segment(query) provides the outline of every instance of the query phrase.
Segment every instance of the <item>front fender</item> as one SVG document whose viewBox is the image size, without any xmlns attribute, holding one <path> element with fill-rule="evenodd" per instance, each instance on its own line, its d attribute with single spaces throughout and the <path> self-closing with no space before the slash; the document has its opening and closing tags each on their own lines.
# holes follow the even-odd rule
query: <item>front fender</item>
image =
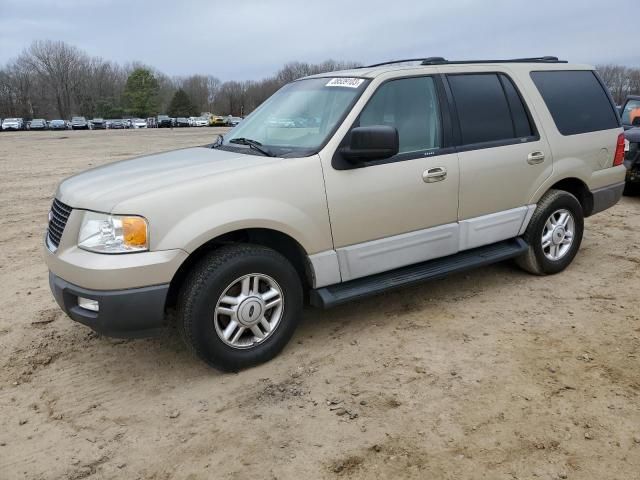
<svg viewBox="0 0 640 480">
<path fill-rule="evenodd" d="M 156 246 L 157 250 L 171 249 L 178 245 L 189 254 L 208 241 L 229 232 L 251 228 L 264 228 L 278 231 L 291 237 L 304 247 L 307 253 L 311 254 L 331 248 L 331 238 L 323 222 L 318 222 L 312 218 L 299 207 L 281 201 L 260 197 L 249 197 L 249 198 L 226 200 L 194 211 L 173 226 L 163 237 Z"/>
</svg>

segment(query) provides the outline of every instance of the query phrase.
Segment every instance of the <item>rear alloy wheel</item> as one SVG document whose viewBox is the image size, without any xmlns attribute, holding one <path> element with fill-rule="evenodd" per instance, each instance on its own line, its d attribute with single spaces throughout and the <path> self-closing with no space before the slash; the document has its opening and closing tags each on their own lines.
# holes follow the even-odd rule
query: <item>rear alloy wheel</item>
<svg viewBox="0 0 640 480">
<path fill-rule="evenodd" d="M 582 206 L 575 196 L 565 191 L 557 190 L 550 190 L 540 200 L 525 232 L 523 239 L 530 245 L 526 253 L 516 259 L 516 263 L 525 270 L 533 274 L 544 275 L 557 273 L 563 270 L 570 264 L 577 253 L 581 243 L 584 226 L 584 220 Z"/>
<path fill-rule="evenodd" d="M 236 244 L 222 246 L 203 257 L 193 268 L 185 280 L 179 295 L 177 309 L 177 325 L 185 342 L 196 355 L 211 365 L 222 370 L 235 371 L 270 360 L 282 350 L 293 334 L 302 314 L 303 300 L 302 283 L 297 271 L 286 258 L 274 250 L 257 245 Z"/>
<path fill-rule="evenodd" d="M 543 252 L 546 258 L 552 261 L 557 261 L 561 259 L 570 251 L 573 241 L 575 230 L 575 221 L 571 212 L 565 209 L 560 209 L 551 214 L 545 223 L 542 234 L 541 243 Z"/>
</svg>

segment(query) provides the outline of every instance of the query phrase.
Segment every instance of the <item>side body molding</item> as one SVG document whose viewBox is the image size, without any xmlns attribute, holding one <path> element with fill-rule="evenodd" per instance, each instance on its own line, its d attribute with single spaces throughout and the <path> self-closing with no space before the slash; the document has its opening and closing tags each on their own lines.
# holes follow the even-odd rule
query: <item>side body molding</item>
<svg viewBox="0 0 640 480">
<path fill-rule="evenodd" d="M 351 280 L 453 254 L 523 235 L 536 207 L 534 204 L 464 220 L 458 222 L 402 234 L 326 251 L 309 256 L 309 260 L 313 270 L 313 287 L 318 288 Z"/>
</svg>

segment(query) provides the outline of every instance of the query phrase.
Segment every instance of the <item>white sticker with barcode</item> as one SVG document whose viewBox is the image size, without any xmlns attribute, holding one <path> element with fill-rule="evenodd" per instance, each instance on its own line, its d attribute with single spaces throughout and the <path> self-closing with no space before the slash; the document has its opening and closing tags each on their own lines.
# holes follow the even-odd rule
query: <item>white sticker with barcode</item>
<svg viewBox="0 0 640 480">
<path fill-rule="evenodd" d="M 625 139 L 624 151 L 627 152 L 630 150 L 630 143 L 628 139 Z"/>
<path fill-rule="evenodd" d="M 337 87 L 358 88 L 364 81 L 364 79 L 358 78 L 342 77 L 337 78 L 333 78 L 325 85 L 328 87 Z"/>
</svg>

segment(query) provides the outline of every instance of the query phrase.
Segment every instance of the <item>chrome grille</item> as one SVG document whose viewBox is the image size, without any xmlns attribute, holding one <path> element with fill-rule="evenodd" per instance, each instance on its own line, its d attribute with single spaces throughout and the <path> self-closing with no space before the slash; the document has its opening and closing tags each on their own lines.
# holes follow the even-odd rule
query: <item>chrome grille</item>
<svg viewBox="0 0 640 480">
<path fill-rule="evenodd" d="M 72 210 L 73 209 L 56 199 L 54 199 L 49 216 L 48 233 L 48 238 L 50 245 L 56 248 L 58 247 L 69 216 Z"/>
</svg>

